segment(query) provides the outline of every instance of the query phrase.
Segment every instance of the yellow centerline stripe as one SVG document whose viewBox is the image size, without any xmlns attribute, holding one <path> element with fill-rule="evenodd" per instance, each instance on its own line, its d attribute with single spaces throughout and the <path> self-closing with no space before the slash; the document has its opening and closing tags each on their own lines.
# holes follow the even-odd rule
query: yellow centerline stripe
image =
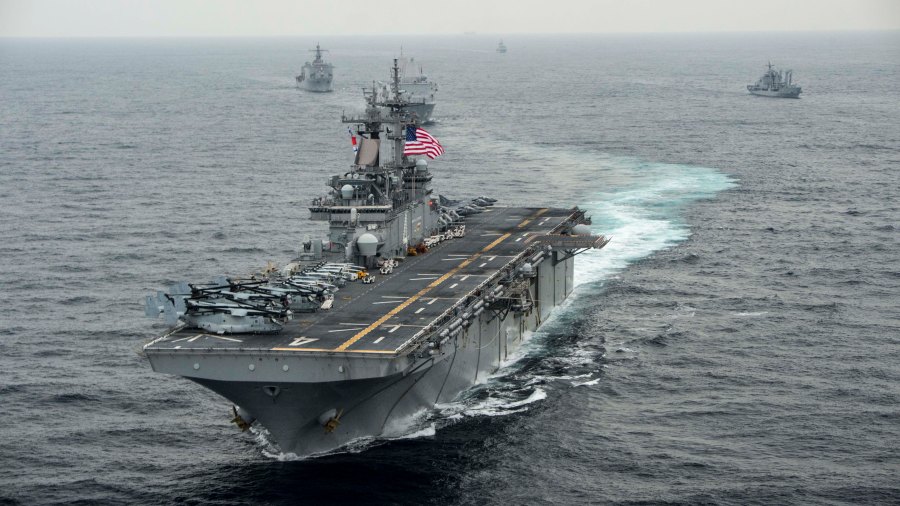
<svg viewBox="0 0 900 506">
<path fill-rule="evenodd" d="M 378 327 L 404 309 L 455 274 L 473 262 L 485 252 L 490 250 L 504 240 L 512 235 L 508 232 L 487 246 L 481 251 L 473 255 L 445 274 L 428 285 L 424 288 L 361 331 L 333 350 L 336 351 L 344 351 L 373 330 Z"/>
<path fill-rule="evenodd" d="M 270 350 L 277 351 L 289 351 L 312 352 L 334 352 L 334 349 L 316 348 L 297 348 L 281 347 L 277 347 Z M 353 353 L 363 353 L 386 354 L 393 354 L 395 350 L 352 350 Z"/>
</svg>

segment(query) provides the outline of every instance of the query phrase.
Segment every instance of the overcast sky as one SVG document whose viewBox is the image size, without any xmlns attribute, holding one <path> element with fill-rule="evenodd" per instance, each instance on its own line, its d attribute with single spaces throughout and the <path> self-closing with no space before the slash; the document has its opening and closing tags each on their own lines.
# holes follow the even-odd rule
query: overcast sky
<svg viewBox="0 0 900 506">
<path fill-rule="evenodd" d="M 406 0 L 0 0 L 0 36 L 52 37 L 81 36 L 269 36 L 403 34 L 450 34 L 472 32 L 495 34 L 540 33 L 688 32 L 741 31 L 877 30 L 900 29 L 900 0 Z"/>
</svg>

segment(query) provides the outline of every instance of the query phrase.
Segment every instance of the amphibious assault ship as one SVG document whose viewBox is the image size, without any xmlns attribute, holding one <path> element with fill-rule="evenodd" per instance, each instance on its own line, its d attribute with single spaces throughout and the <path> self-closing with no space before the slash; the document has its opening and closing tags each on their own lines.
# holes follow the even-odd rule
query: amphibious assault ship
<svg viewBox="0 0 900 506">
<path fill-rule="evenodd" d="M 782 71 L 777 71 L 769 61 L 767 71 L 755 84 L 747 85 L 748 91 L 752 94 L 761 96 L 781 98 L 798 98 L 802 87 L 792 84 L 792 70 Z"/>
<path fill-rule="evenodd" d="M 143 347 L 154 370 L 187 378 L 232 401 L 232 421 L 245 430 L 255 423 L 265 427 L 282 451 L 303 455 L 325 453 L 357 439 L 374 437 L 395 431 L 438 403 L 447 402 L 494 371 L 572 291 L 574 258 L 580 252 L 605 246 L 609 239 L 591 234 L 588 217 L 577 208 L 501 207 L 486 196 L 462 204 L 433 193 L 427 160 L 403 155 L 409 132 L 418 122 L 401 90 L 397 60 L 393 60 L 391 96 L 385 100 L 372 90 L 364 114 L 341 119 L 354 126 L 361 142 L 352 167 L 327 180 L 328 193 L 310 202 L 311 219 L 328 223 L 328 239 L 304 241 L 297 257 L 282 267 L 270 265 L 263 271 L 245 279 L 223 278 L 204 284 L 181 283 L 146 299 L 148 316 L 165 315 L 172 328 Z"/>
<path fill-rule="evenodd" d="M 328 51 L 323 49 L 317 44 L 316 48 L 311 51 L 315 52 L 315 59 L 311 62 L 306 62 L 302 68 L 300 75 L 296 76 L 297 85 L 308 91 L 319 92 L 329 92 L 333 90 L 332 86 L 333 76 L 333 67 L 331 63 L 325 62 L 321 54 Z"/>
</svg>

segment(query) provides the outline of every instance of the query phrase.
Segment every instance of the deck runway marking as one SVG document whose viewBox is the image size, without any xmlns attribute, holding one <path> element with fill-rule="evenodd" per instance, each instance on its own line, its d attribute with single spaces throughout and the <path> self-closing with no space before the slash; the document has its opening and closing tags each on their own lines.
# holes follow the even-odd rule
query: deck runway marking
<svg viewBox="0 0 900 506">
<path fill-rule="evenodd" d="M 192 343 L 196 338 L 204 336 L 202 335 L 204 334 L 197 334 L 199 335 L 188 336 L 181 338 L 173 340 L 172 342 L 178 342 L 182 341 L 191 340 Z"/>
<path fill-rule="evenodd" d="M 480 263 L 479 268 L 482 268 L 486 266 L 488 262 L 485 262 L 481 264 Z"/>
<path fill-rule="evenodd" d="M 365 326 L 368 324 L 364 323 L 345 323 L 341 322 L 343 323 L 338 323 L 338 325 L 353 326 Z"/>
<path fill-rule="evenodd" d="M 414 312 L 416 313 L 414 314 L 418 314 L 422 312 L 425 308 L 423 307 L 424 308 L 420 308 Z"/>
<path fill-rule="evenodd" d="M 401 303 L 401 300 L 394 300 L 390 301 L 386 301 L 372 302 L 373 305 L 382 304 L 396 304 Z"/>
<path fill-rule="evenodd" d="M 395 299 L 405 299 L 408 297 L 402 296 L 381 296 L 382 298 Z"/>
<path fill-rule="evenodd" d="M 242 340 L 238 339 L 215 335 L 216 336 L 210 335 L 210 337 L 213 337 L 217 339 L 225 340 L 235 342 L 243 342 Z"/>
<path fill-rule="evenodd" d="M 402 325 L 397 325 L 392 328 L 392 329 L 387 332 L 392 333 L 399 329 L 401 326 Z"/>
<path fill-rule="evenodd" d="M 456 287 L 457 285 L 458 287 L 458 283 L 456 283 L 452 285 L 448 288 L 452 289 Z"/>
<path fill-rule="evenodd" d="M 460 281 L 464 281 L 470 277 L 472 275 L 463 275 L 465 276 L 461 276 Z M 492 257 L 491 260 L 494 258 L 496 258 L 497 257 Z"/>
<path fill-rule="evenodd" d="M 427 277 L 411 278 L 408 280 L 412 281 L 431 280 L 438 278 L 435 276 L 433 277 Z"/>
<path fill-rule="evenodd" d="M 380 337 L 373 341 L 374 344 L 377 344 L 381 342 L 385 337 L 386 336 L 382 336 Z"/>
<path fill-rule="evenodd" d="M 398 313 L 402 311 L 436 287 L 475 261 L 481 256 L 494 248 L 513 234 L 511 233 L 505 233 L 486 246 L 480 251 L 473 254 L 448 272 L 432 282 L 418 292 L 377 320 L 331 351 L 337 351 L 341 352 L 346 351 L 351 346 Z M 548 211 L 547 207 L 539 210 L 529 218 L 517 225 L 518 228 L 522 228 L 535 218 Z M 359 352 L 362 350 L 351 350 L 351 352 Z"/>
<path fill-rule="evenodd" d="M 434 298 L 429 302 L 428 301 L 427 305 L 431 305 L 435 303 L 438 299 L 439 298 Z"/>
<path fill-rule="evenodd" d="M 188 339 L 187 341 L 189 342 L 193 342 L 197 340 L 199 338 L 203 336 L 204 335 L 201 334 L 194 336 Z"/>
<path fill-rule="evenodd" d="M 518 242 L 522 240 L 524 238 L 520 237 L 518 238 L 517 238 L 515 242 Z"/>
<path fill-rule="evenodd" d="M 326 331 L 329 333 L 345 332 L 350 331 L 355 331 L 359 329 L 353 328 L 348 328 L 346 329 L 336 329 Z"/>
<path fill-rule="evenodd" d="M 293 347 L 297 347 L 314 342 L 318 340 L 317 338 L 311 338 L 304 336 L 299 336 L 301 337 L 294 338 L 292 342 L 287 345 Z M 293 348 L 287 348 L 290 349 L 295 349 Z"/>
</svg>

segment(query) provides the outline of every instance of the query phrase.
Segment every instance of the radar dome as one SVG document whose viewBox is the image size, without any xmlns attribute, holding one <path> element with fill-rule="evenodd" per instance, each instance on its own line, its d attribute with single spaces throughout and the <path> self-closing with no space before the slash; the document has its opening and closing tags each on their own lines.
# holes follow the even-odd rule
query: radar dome
<svg viewBox="0 0 900 506">
<path fill-rule="evenodd" d="M 356 244 L 361 256 L 375 256 L 377 249 L 379 240 L 376 236 L 370 233 L 364 233 L 356 239 Z"/>
<path fill-rule="evenodd" d="M 584 224 L 579 224 L 572 228 L 572 234 L 577 235 L 590 235 L 591 231 L 590 227 Z"/>
<path fill-rule="evenodd" d="M 349 184 L 345 184 L 341 189 L 341 194 L 343 199 L 350 199 L 353 197 L 354 187 Z"/>
<path fill-rule="evenodd" d="M 416 160 L 416 169 L 421 172 L 426 170 L 427 168 L 427 163 L 424 159 L 420 158 Z"/>
</svg>

